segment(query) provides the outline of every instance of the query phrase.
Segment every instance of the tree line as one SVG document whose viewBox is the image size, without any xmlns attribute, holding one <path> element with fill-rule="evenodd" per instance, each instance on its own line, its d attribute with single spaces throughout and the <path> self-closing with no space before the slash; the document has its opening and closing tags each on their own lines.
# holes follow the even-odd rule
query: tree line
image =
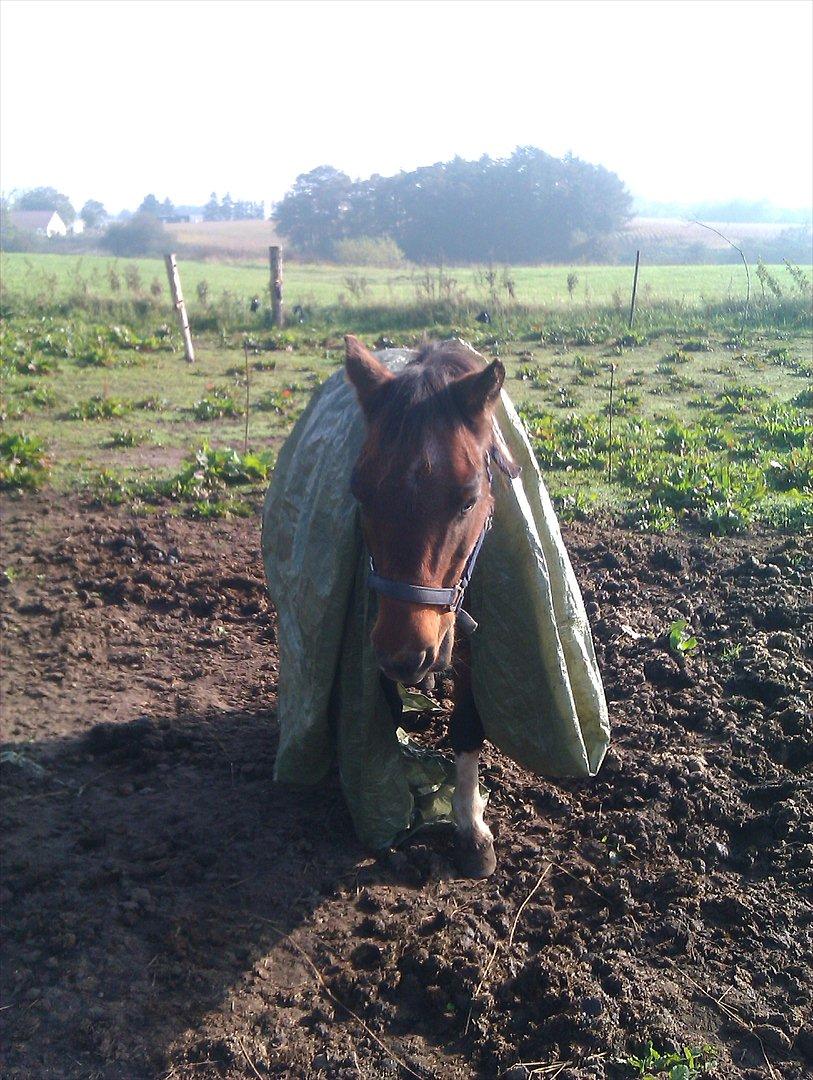
<svg viewBox="0 0 813 1080">
<path fill-rule="evenodd" d="M 0 233 L 4 250 L 28 250 L 38 242 L 14 227 L 9 216 L 10 210 L 47 210 L 56 212 L 68 227 L 80 218 L 87 229 L 100 234 L 98 244 L 116 255 L 133 255 L 155 253 L 167 247 L 164 223 L 178 222 L 199 214 L 205 221 L 222 221 L 262 219 L 266 216 L 264 202 L 233 199 L 228 192 L 220 198 L 214 191 L 203 207 L 176 205 L 168 198 L 161 200 L 153 193 L 147 193 L 135 212 L 123 210 L 114 221 L 100 200 L 88 199 L 77 213 L 68 196 L 53 187 L 43 186 L 16 193 L 12 201 L 0 200 Z"/>
<path fill-rule="evenodd" d="M 632 199 L 619 177 L 602 166 L 590 164 L 570 155 L 558 159 L 535 147 L 522 147 L 506 158 L 454 159 L 388 177 L 374 175 L 364 180 L 353 180 L 346 174 L 326 164 L 301 175 L 273 212 L 277 228 L 301 254 L 316 258 L 330 258 L 338 241 L 367 237 L 392 239 L 411 262 L 481 262 L 485 260 L 520 263 L 572 260 L 594 256 L 603 238 L 622 228 L 629 219 Z"/>
</svg>

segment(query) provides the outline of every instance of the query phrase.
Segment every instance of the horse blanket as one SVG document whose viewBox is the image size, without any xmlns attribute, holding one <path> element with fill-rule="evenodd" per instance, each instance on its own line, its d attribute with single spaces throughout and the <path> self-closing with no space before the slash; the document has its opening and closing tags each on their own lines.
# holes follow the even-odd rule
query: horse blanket
<svg viewBox="0 0 813 1080">
<path fill-rule="evenodd" d="M 279 679 L 277 712 L 281 732 L 274 779 L 294 785 L 317 785 L 337 762 L 341 784 L 359 838 L 372 848 L 384 848 L 433 815 L 446 820 L 448 781 L 436 758 L 422 761 L 396 729 L 382 691 L 369 636 L 375 621 L 377 598 L 366 586 L 369 557 L 364 548 L 357 505 L 350 491 L 350 476 L 364 439 L 364 420 L 353 389 L 339 370 L 316 391 L 280 452 L 263 508 L 262 551 L 269 592 L 278 614 Z M 504 389 L 494 418 L 521 473 L 514 481 L 495 470 L 493 527 L 485 540 L 464 605 L 480 626 L 471 638 L 473 691 L 487 739 L 515 762 L 538 774 L 555 777 L 595 775 L 609 743 L 608 711 L 583 602 L 552 505 L 521 421 Z M 396 373 L 415 354 L 392 348 L 375 354 Z"/>
</svg>

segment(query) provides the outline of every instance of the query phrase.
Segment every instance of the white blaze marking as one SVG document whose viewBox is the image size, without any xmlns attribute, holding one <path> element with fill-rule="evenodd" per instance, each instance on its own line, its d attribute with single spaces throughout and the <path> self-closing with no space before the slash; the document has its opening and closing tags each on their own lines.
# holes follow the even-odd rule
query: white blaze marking
<svg viewBox="0 0 813 1080">
<path fill-rule="evenodd" d="M 479 791 L 478 772 L 479 751 L 469 751 L 456 755 L 456 785 L 453 797 L 453 808 L 457 826 L 461 831 L 486 841 L 492 841 L 491 833 L 484 821 L 483 814 L 486 804 Z"/>
</svg>

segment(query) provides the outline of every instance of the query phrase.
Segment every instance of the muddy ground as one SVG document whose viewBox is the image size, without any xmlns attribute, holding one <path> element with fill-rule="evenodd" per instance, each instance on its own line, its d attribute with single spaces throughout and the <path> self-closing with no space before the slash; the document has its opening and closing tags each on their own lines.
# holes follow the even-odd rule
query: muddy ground
<svg viewBox="0 0 813 1080">
<path fill-rule="evenodd" d="M 813 759 L 813 540 L 774 534 L 716 541 L 684 535 L 649 537 L 583 523 L 565 531 L 593 623 L 612 714 L 614 746 L 597 780 L 551 783 L 488 751 L 484 778 L 492 792 L 488 816 L 497 835 L 498 872 L 484 884 L 454 879 L 448 838 L 433 836 L 376 859 L 356 842 L 335 782 L 305 798 L 274 787 L 276 657 L 274 619 L 263 592 L 256 518 L 215 524 L 89 509 L 50 496 L 6 500 L 2 563 L 13 580 L 2 587 L 4 754 L 2 766 L 2 1074 L 8 1078 L 433 1077 L 632 1076 L 621 1062 L 650 1037 L 658 1047 L 714 1045 L 723 1078 L 809 1077 L 813 1052 L 811 763 Z M 700 643 L 681 663 L 662 636 L 675 618 L 687 618 Z"/>
</svg>

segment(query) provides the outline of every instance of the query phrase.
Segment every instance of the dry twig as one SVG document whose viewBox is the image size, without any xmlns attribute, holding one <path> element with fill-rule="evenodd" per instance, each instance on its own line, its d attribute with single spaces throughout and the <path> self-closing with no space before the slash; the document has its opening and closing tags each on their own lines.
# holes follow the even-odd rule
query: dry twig
<svg viewBox="0 0 813 1080">
<path fill-rule="evenodd" d="M 541 873 L 535 884 L 518 909 L 511 926 L 507 943 L 508 951 L 512 948 L 514 936 L 520 917 L 524 909 L 538 890 L 553 865 L 549 863 Z M 468 1034 L 474 1007 L 474 1003 L 483 988 L 500 947 L 500 942 L 497 940 L 478 984 L 473 994 L 464 1029 L 464 1035 Z"/>
<path fill-rule="evenodd" d="M 238 1045 L 247 1063 L 254 1074 L 259 1080 L 263 1080 L 262 1076 L 259 1072 L 248 1054 L 241 1037 L 237 1034 L 236 1038 Z"/>
<path fill-rule="evenodd" d="M 418 1080 L 424 1080 L 420 1073 L 416 1072 L 385 1043 L 365 1022 L 362 1018 L 336 996 L 327 984 L 319 969 L 305 950 L 289 937 L 284 930 L 272 921 L 263 917 L 255 916 L 261 921 L 267 924 L 279 935 L 283 944 L 293 949 L 305 963 L 317 979 L 323 991 L 334 1004 L 352 1017 L 372 1040 L 407 1073 Z"/>
<path fill-rule="evenodd" d="M 722 1001 L 722 997 L 717 999 L 687 973 L 683 968 L 679 968 L 681 978 L 685 979 L 689 982 L 706 997 L 717 1005 L 726 1016 L 737 1023 L 758 1041 L 768 1071 L 773 1080 L 780 1080 L 768 1058 L 763 1041 L 756 1031 L 732 1009 Z M 673 967 L 678 968 L 677 964 L 668 956 L 662 957 Z"/>
</svg>

